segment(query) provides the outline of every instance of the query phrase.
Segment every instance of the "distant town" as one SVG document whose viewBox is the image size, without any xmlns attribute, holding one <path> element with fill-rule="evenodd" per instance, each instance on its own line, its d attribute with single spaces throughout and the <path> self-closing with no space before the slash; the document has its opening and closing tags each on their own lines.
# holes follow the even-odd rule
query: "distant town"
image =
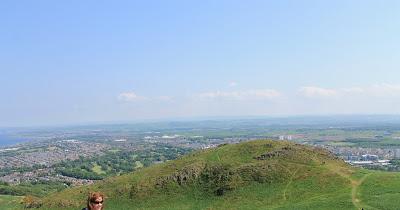
<svg viewBox="0 0 400 210">
<path fill-rule="evenodd" d="M 225 121 L 195 122 L 188 125 L 184 123 L 133 125 L 126 124 L 51 129 L 47 130 L 8 131 L 8 135 L 13 135 L 19 138 L 29 138 L 33 140 L 24 143 L 0 148 L 0 182 L 15 185 L 38 182 L 44 183 L 49 182 L 64 183 L 65 186 L 71 186 L 91 184 L 108 176 L 117 175 L 138 170 L 142 167 L 171 160 L 192 151 L 216 147 L 221 144 L 234 143 L 259 139 L 273 139 L 279 141 L 290 141 L 325 148 L 351 165 L 379 170 L 399 170 L 400 150 L 400 126 L 380 124 L 372 126 L 330 124 L 308 125 L 278 125 L 248 120 L 250 121 L 232 121 L 227 126 Z"/>
</svg>

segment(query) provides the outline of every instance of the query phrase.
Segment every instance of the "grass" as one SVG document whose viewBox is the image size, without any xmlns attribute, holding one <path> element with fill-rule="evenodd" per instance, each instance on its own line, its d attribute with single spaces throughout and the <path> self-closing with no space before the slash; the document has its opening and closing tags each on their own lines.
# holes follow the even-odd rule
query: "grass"
<svg viewBox="0 0 400 210">
<path fill-rule="evenodd" d="M 204 209 L 208 208 L 223 209 L 255 209 L 267 207 L 285 209 L 290 209 L 294 207 L 307 208 L 314 203 L 323 203 L 338 197 L 345 200 L 345 204 L 339 202 L 339 207 L 352 206 L 349 180 L 340 176 L 321 163 L 336 164 L 337 167 L 344 167 L 323 150 L 316 151 L 312 148 L 285 142 L 261 141 L 255 141 L 250 143 L 244 143 L 233 145 L 227 145 L 208 150 L 195 152 L 180 159 L 140 170 L 136 173 L 112 178 L 105 181 L 88 189 L 83 188 L 64 192 L 57 195 L 66 198 L 74 198 L 70 204 L 75 208 L 82 204 L 86 191 L 95 190 L 106 192 L 109 196 L 107 209 Z M 236 173 L 240 179 L 233 185 L 235 189 L 228 192 L 222 196 L 217 196 L 204 189 L 203 185 L 197 183 L 180 186 L 170 182 L 170 188 L 162 189 L 155 188 L 155 180 L 178 173 L 187 167 L 189 171 L 203 170 L 204 165 L 214 165 L 223 164 Z M 242 174 L 248 170 L 258 170 L 259 166 L 271 171 L 265 174 L 266 182 L 242 181 L 247 179 L 246 173 Z M 275 157 L 270 160 L 258 160 L 254 158 L 275 150 L 288 155 Z M 128 195 L 132 186 L 140 189 L 131 200 Z M 61 199 L 51 198 L 47 202 Z"/>
<path fill-rule="evenodd" d="M 369 176 L 367 177 L 359 188 L 359 195 L 365 204 L 371 207 L 373 207 L 369 209 L 397 209 L 400 205 L 400 200 L 398 199 L 400 195 L 400 173 L 390 172 L 371 172 Z"/>
<path fill-rule="evenodd" d="M 142 168 L 144 165 L 139 161 L 135 161 L 135 166 L 136 164 L 135 169 Z"/>
<path fill-rule="evenodd" d="M 330 143 L 329 144 L 329 145 L 334 146 L 349 147 L 354 146 L 355 144 L 355 143 L 340 141 L 335 141 Z"/>
<path fill-rule="evenodd" d="M 95 163 L 92 169 L 92 171 L 100 175 L 102 174 L 106 174 L 106 172 L 101 169 L 101 166 L 96 163 Z"/>
<path fill-rule="evenodd" d="M 108 152 L 115 153 L 120 152 L 118 151 L 122 151 L 119 149 L 112 149 L 108 150 Z"/>
<path fill-rule="evenodd" d="M 325 150 L 285 142 L 261 141 L 250 142 L 223 146 L 207 150 L 203 150 L 192 153 L 174 161 L 139 169 L 134 173 L 106 179 L 94 185 L 69 189 L 62 192 L 53 194 L 43 200 L 44 209 L 78 209 L 84 206 L 86 194 L 90 191 L 103 191 L 107 196 L 105 205 L 107 210 L 126 209 L 227 209 L 345 209 L 396 209 L 400 204 L 395 198 L 400 195 L 400 175 L 396 173 L 375 172 L 351 167 L 331 155 Z M 230 188 L 221 197 L 211 190 L 216 183 L 219 188 L 223 182 Z M 187 181 L 182 184 L 178 184 L 177 177 L 185 177 Z M 214 183 L 210 177 L 217 177 L 218 181 Z M 270 157 L 261 160 L 256 157 Z"/>
<path fill-rule="evenodd" d="M 19 196 L 1 195 L 0 196 L 0 210 L 8 210 L 21 209 L 22 207 L 22 205 L 20 203 L 23 197 Z"/>
</svg>

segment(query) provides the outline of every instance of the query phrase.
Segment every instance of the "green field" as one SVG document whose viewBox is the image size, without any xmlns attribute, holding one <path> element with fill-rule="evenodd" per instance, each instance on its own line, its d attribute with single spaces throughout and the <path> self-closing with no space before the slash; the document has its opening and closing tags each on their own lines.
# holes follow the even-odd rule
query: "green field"
<svg viewBox="0 0 400 210">
<path fill-rule="evenodd" d="M 376 172 L 370 174 L 364 181 L 360 187 L 358 195 L 361 199 L 365 205 L 365 209 L 399 209 L 400 203 L 400 173 L 396 172 Z"/>
<path fill-rule="evenodd" d="M 107 197 L 105 204 L 107 210 L 128 209 L 224 209 L 325 209 L 398 209 L 400 192 L 400 174 L 396 173 L 373 171 L 351 167 L 325 150 L 286 142 L 261 140 L 251 142 L 221 146 L 213 149 L 198 151 L 185 156 L 176 160 L 141 169 L 129 174 L 108 178 L 94 185 L 68 189 L 58 193 L 54 193 L 39 201 L 43 204 L 42 209 L 79 209 L 85 206 L 85 197 L 89 191 L 100 191 L 105 193 Z"/>
<path fill-rule="evenodd" d="M 144 165 L 139 161 L 135 161 L 135 166 L 136 164 L 135 169 L 142 168 Z"/>
<path fill-rule="evenodd" d="M 95 163 L 92 169 L 92 171 L 100 175 L 102 174 L 106 174 L 106 172 L 101 169 L 101 166 Z"/>
<path fill-rule="evenodd" d="M 20 196 L 0 195 L 0 210 L 9 210 L 18 209 L 22 208 L 22 204 L 21 206 L 20 203 L 22 199 L 22 197 Z"/>
</svg>

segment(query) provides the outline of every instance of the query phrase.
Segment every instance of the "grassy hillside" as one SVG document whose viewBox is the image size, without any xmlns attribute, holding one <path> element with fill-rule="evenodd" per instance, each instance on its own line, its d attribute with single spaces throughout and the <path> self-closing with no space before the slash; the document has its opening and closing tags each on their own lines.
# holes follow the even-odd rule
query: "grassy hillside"
<svg viewBox="0 0 400 210">
<path fill-rule="evenodd" d="M 399 205 L 392 199 L 400 194 L 400 184 L 394 184 L 392 182 L 400 183 L 400 175 L 393 173 L 374 172 L 351 168 L 343 162 L 324 150 L 286 142 L 260 140 L 251 142 L 232 145 L 224 145 L 217 148 L 196 152 L 174 161 L 142 169 L 134 173 L 107 179 L 88 187 L 73 188 L 54 194 L 38 202 L 42 203 L 42 209 L 78 209 L 84 206 L 85 198 L 89 191 L 103 191 L 107 196 L 106 209 L 238 209 L 357 209 L 366 208 L 391 209 Z"/>
<path fill-rule="evenodd" d="M 7 210 L 18 209 L 23 207 L 24 206 L 20 205 L 20 201 L 22 200 L 22 197 L 18 196 L 2 195 L 0 195 L 0 210 Z"/>
</svg>

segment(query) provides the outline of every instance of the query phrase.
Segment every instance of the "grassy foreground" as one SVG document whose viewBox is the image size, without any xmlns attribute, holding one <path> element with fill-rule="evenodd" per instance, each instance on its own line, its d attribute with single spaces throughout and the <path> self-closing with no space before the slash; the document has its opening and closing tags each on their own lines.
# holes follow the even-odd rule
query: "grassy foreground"
<svg viewBox="0 0 400 210">
<path fill-rule="evenodd" d="M 400 199 L 396 199 L 400 194 L 400 175 L 396 173 L 377 172 L 353 168 L 341 161 L 325 150 L 279 141 L 258 140 L 234 145 L 226 145 L 216 148 L 193 153 L 176 160 L 142 169 L 134 173 L 110 178 L 99 182 L 95 185 L 70 189 L 53 194 L 42 200 L 34 201 L 42 205 L 41 209 L 79 209 L 84 207 L 85 197 L 89 191 L 103 191 L 107 196 L 105 205 L 107 210 L 120 209 L 247 209 L 384 209 L 397 209 L 400 204 Z"/>
<path fill-rule="evenodd" d="M 20 196 L 0 195 L 0 210 L 8 210 L 19 209 L 23 207 L 20 203 L 22 199 L 22 197 Z"/>
</svg>

